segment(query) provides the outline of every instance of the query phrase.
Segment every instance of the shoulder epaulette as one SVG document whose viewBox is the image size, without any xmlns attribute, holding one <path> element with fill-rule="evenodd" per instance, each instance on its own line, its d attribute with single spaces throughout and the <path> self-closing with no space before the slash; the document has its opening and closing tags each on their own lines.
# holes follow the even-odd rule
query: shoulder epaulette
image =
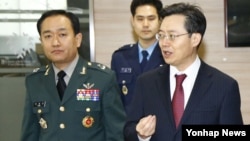
<svg viewBox="0 0 250 141">
<path fill-rule="evenodd" d="M 34 70 L 30 73 L 29 74 L 29 75 L 33 75 L 41 73 L 45 73 L 47 71 L 48 67 L 49 66 L 44 67 L 43 65 L 42 67 L 40 67 L 33 69 Z"/>
<path fill-rule="evenodd" d="M 110 68 L 103 64 L 95 62 L 90 62 L 86 63 L 88 64 L 88 69 L 92 69 L 101 71 L 106 72 L 110 72 Z"/>
<path fill-rule="evenodd" d="M 123 46 L 116 50 L 116 51 L 120 51 L 129 49 L 133 47 L 134 47 L 135 44 L 127 44 Z"/>
<path fill-rule="evenodd" d="M 45 72 L 48 68 L 48 66 L 44 66 L 37 68 L 33 69 L 32 73 L 33 72 L 34 73 L 41 72 Z"/>
</svg>

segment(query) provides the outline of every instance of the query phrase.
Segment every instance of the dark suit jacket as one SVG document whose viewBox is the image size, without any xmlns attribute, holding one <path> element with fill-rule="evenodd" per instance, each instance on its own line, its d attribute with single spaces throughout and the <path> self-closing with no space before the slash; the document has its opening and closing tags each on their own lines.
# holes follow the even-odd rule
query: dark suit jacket
<svg viewBox="0 0 250 141">
<path fill-rule="evenodd" d="M 112 141 L 123 141 L 123 129 L 125 122 L 125 113 L 119 93 L 119 88 L 116 82 L 114 72 L 108 68 L 100 64 L 87 62 L 80 58 L 67 86 L 62 101 L 60 101 L 56 87 L 54 71 L 52 66 L 45 68 L 41 68 L 27 77 L 26 80 L 27 96 L 26 96 L 22 130 L 22 134 L 21 141 Z M 79 97 L 78 89 L 84 91 L 93 99 L 89 100 L 84 100 Z M 42 117 L 43 123 L 46 121 L 47 128 L 42 127 L 39 123 Z M 99 94 L 96 98 L 94 100 L 94 94 Z M 97 92 L 92 94 L 91 92 Z"/>
<path fill-rule="evenodd" d="M 114 52 L 112 56 L 111 65 L 111 69 L 115 71 L 116 73 L 117 80 L 119 84 L 121 91 L 121 96 L 126 110 L 128 108 L 127 107 L 131 101 L 133 94 L 135 83 L 138 76 L 143 73 L 141 70 L 139 61 L 138 50 L 138 43 L 135 44 L 127 45 L 126 45 L 119 49 Z M 154 69 L 164 64 L 165 64 L 164 59 L 163 59 L 159 45 L 157 44 L 151 55 L 150 59 L 149 59 L 144 72 Z M 122 87 L 124 86 L 128 88 L 128 92 L 125 96 L 123 92 L 122 91 Z"/>
<path fill-rule="evenodd" d="M 180 126 L 176 129 L 172 112 L 170 90 L 169 65 L 166 65 L 157 69 L 144 74 L 139 77 L 136 86 L 134 98 L 129 108 L 127 121 L 124 132 L 127 140 L 132 141 L 138 141 L 135 127 L 140 118 L 151 114 L 156 116 L 157 120 L 155 133 L 152 137 L 150 141 L 182 141 L 181 126 L 183 124 L 192 124 L 190 125 L 199 124 L 243 124 L 240 108 L 241 104 L 240 99 L 240 94 L 238 84 L 236 80 L 214 68 L 202 62 L 192 91 L 184 112 L 183 116 L 180 122 Z"/>
</svg>

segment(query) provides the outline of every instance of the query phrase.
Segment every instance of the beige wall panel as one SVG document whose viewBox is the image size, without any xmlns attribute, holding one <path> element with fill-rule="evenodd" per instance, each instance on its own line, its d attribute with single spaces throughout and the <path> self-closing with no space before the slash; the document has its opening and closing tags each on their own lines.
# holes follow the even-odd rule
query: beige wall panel
<svg viewBox="0 0 250 141">
<path fill-rule="evenodd" d="M 112 52 L 125 44 L 134 42 L 133 41 L 132 30 L 130 23 L 130 1 L 124 0 L 95 0 L 94 3 L 94 13 L 95 33 L 96 55 L 96 61 L 103 63 L 109 66 L 110 66 L 111 56 Z"/>
<path fill-rule="evenodd" d="M 250 124 L 250 87 L 249 83 L 250 79 L 250 47 L 240 48 L 225 48 L 224 27 L 224 0 L 163 0 L 164 5 L 170 4 L 176 2 L 186 2 L 195 3 L 200 6 L 201 6 L 207 18 L 207 30 L 204 37 L 204 41 L 199 51 L 200 54 L 204 61 L 213 66 L 230 75 L 236 79 L 239 83 L 241 93 L 242 105 L 242 111 L 245 124 Z M 127 0 L 95 0 L 94 3 L 95 37 L 96 51 L 96 55 L 95 57 L 96 61 L 104 64 L 110 67 L 110 62 L 113 51 L 125 44 L 134 42 L 133 34 L 132 29 L 130 23 L 130 18 L 131 16 L 129 7 L 131 1 Z"/>
</svg>

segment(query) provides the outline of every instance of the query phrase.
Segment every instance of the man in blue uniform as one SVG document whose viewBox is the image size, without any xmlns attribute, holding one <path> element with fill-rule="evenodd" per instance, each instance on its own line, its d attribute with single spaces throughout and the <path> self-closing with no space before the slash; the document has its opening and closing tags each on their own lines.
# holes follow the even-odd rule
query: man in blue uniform
<svg viewBox="0 0 250 141">
<path fill-rule="evenodd" d="M 80 46 L 82 39 L 82 35 L 80 32 L 80 26 L 78 18 L 72 13 L 61 10 L 52 10 L 44 13 L 38 21 L 37 26 L 45 56 L 52 62 L 48 66 L 37 69 L 31 74 L 26 77 L 26 87 L 27 93 L 25 101 L 24 113 L 21 136 L 21 141 L 109 141 L 114 140 L 119 141 L 123 141 L 123 130 L 125 119 L 125 113 L 119 93 L 119 88 L 117 84 L 114 72 L 101 64 L 88 62 L 79 55 L 77 50 Z M 58 72 L 63 76 L 57 76 Z"/>
<path fill-rule="evenodd" d="M 126 110 L 127 110 L 133 95 L 134 88 L 135 82 L 138 76 L 144 72 L 151 70 L 165 64 L 159 47 L 158 42 L 155 38 L 155 34 L 158 32 L 160 23 L 159 13 L 163 6 L 161 0 L 133 0 L 130 7 L 131 13 L 132 14 L 131 21 L 133 28 L 135 32 L 138 37 L 138 42 L 134 44 L 125 45 L 114 52 L 112 56 L 111 63 L 111 68 L 116 72 L 117 80 L 119 84 L 121 91 L 121 96 Z M 147 55 L 143 62 L 143 57 L 142 50 Z"/>
</svg>

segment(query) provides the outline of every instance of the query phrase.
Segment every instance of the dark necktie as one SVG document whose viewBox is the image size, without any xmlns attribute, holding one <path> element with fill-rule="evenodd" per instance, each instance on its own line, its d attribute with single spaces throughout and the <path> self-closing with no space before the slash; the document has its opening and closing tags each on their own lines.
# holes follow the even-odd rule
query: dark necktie
<svg viewBox="0 0 250 141">
<path fill-rule="evenodd" d="M 184 111 L 184 92 L 183 90 L 182 83 L 186 77 L 186 74 L 182 74 L 180 75 L 175 75 L 176 79 L 176 87 L 175 89 L 173 98 L 172 103 L 173 112 L 175 121 L 176 127 L 178 126 L 181 119 L 182 115 Z"/>
<path fill-rule="evenodd" d="M 142 62 L 140 64 L 142 72 L 143 71 L 148 61 L 147 59 L 148 53 L 146 50 L 144 50 L 141 52 L 143 56 Z"/>
<path fill-rule="evenodd" d="M 57 88 L 59 95 L 60 99 L 62 100 L 63 95 L 66 88 L 66 84 L 64 80 L 64 76 L 67 74 L 63 71 L 60 71 L 57 75 L 58 77 Z"/>
</svg>

